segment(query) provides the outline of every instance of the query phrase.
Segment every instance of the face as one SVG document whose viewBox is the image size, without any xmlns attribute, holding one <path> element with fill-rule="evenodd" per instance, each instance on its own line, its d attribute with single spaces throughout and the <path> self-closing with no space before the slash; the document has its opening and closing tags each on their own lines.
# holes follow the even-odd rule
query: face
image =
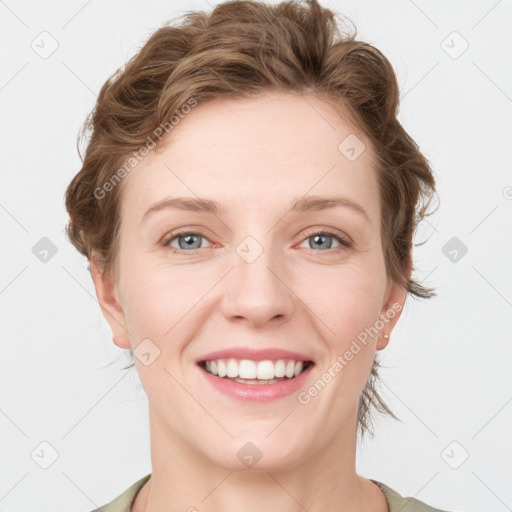
<svg viewBox="0 0 512 512">
<path fill-rule="evenodd" d="M 263 454 L 258 468 L 292 467 L 337 443 L 351 442 L 355 430 L 358 402 L 370 372 L 376 350 L 384 348 L 387 341 L 378 336 L 361 336 L 397 304 L 405 302 L 405 291 L 387 280 L 380 238 L 380 201 L 370 143 L 327 103 L 316 97 L 270 92 L 252 99 L 221 99 L 197 105 L 171 132 L 173 139 L 164 149 L 147 156 L 123 182 L 118 277 L 115 281 L 93 267 L 93 275 L 100 303 L 119 347 L 134 349 L 137 370 L 149 401 L 151 422 L 160 433 L 201 459 L 228 469 L 244 468 L 239 452 L 249 441 Z M 311 360 L 306 371 L 295 378 L 267 384 L 241 384 L 208 373 L 199 363 L 215 352 L 234 349 L 223 358 L 248 359 L 249 372 L 263 360 Z M 383 332 L 389 334 L 399 317 L 396 307 L 394 316 L 386 321 Z M 337 203 L 314 202 L 311 198 L 343 199 Z M 198 208 L 198 197 L 212 202 L 207 209 Z M 362 145 L 347 151 L 347 141 L 367 146 L 359 156 Z M 190 202 L 166 202 L 178 198 L 190 198 Z M 294 352 L 293 358 L 276 350 Z M 352 348 L 353 357 L 343 357 Z"/>
</svg>

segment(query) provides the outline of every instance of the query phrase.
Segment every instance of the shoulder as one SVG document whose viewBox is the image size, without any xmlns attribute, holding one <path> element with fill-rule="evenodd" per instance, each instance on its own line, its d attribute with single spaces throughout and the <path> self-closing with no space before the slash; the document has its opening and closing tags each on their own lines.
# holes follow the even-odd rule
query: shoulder
<svg viewBox="0 0 512 512">
<path fill-rule="evenodd" d="M 151 476 L 151 472 L 133 484 L 120 495 L 112 501 L 91 512 L 131 512 L 131 507 L 136 496 L 143 486 L 149 479 Z"/>
<path fill-rule="evenodd" d="M 389 512 L 449 512 L 444 510 L 432 507 L 423 502 L 411 497 L 403 497 L 398 492 L 381 482 L 371 479 L 381 490 L 387 499 L 389 507 Z"/>
</svg>

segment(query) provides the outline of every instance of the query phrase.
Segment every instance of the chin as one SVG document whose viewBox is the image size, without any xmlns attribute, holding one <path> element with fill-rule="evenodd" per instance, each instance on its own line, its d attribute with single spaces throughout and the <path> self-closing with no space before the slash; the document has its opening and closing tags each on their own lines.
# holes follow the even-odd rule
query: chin
<svg viewBox="0 0 512 512">
<path fill-rule="evenodd" d="M 241 438 L 231 439 L 224 444 L 218 446 L 218 450 L 213 453 L 203 453 L 214 464 L 231 471 L 281 471 L 288 470 L 303 463 L 306 456 L 304 452 L 298 447 L 287 445 L 280 439 L 271 440 L 270 438 L 265 439 L 266 434 L 260 436 L 262 437 L 255 436 L 253 432 L 252 435 L 242 436 Z"/>
</svg>

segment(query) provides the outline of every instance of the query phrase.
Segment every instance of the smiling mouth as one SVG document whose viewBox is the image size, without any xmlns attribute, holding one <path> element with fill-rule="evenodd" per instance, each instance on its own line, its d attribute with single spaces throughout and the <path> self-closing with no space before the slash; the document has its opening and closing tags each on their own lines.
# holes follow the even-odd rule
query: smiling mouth
<svg viewBox="0 0 512 512">
<path fill-rule="evenodd" d="M 273 384 L 293 379 L 297 377 L 309 368 L 315 364 L 311 361 L 297 361 L 290 359 L 255 361 L 244 359 L 240 360 L 238 359 L 230 358 L 207 361 L 200 361 L 198 364 L 204 371 L 216 377 L 233 381 L 245 384 Z"/>
</svg>

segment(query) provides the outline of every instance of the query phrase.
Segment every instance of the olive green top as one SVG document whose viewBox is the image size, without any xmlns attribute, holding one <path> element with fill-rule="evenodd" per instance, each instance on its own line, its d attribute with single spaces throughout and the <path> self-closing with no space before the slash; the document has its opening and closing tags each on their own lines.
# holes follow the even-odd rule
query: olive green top
<svg viewBox="0 0 512 512">
<path fill-rule="evenodd" d="M 381 489 L 387 500 L 389 508 L 389 512 L 447 512 L 440 509 L 434 508 L 414 498 L 406 497 L 402 497 L 400 494 L 384 484 L 375 480 L 371 479 Z M 91 512 L 131 512 L 131 507 L 137 494 L 151 476 L 151 472 L 139 480 L 111 502 Z"/>
</svg>

